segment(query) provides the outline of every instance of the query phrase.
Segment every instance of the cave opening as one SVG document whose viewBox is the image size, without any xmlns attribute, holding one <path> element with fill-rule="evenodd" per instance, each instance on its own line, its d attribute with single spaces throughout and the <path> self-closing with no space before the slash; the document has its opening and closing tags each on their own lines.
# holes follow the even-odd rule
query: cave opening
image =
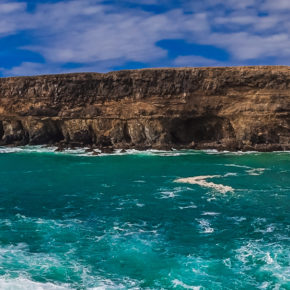
<svg viewBox="0 0 290 290">
<path fill-rule="evenodd" d="M 208 116 L 204 117 L 200 117 L 178 118 L 174 119 L 171 124 L 170 133 L 171 139 L 174 144 L 183 145 L 189 144 L 192 142 L 218 142 L 220 139 L 234 137 L 234 131 L 229 121 L 229 120 L 215 116 Z"/>
</svg>

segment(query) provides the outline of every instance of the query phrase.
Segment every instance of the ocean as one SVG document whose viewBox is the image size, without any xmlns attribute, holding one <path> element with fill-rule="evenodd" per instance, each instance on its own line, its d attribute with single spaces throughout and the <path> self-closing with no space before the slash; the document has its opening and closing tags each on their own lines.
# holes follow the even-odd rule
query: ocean
<svg viewBox="0 0 290 290">
<path fill-rule="evenodd" d="M 260 153 L 256 152 L 238 153 L 207 151 L 150 151 L 140 152 L 132 150 L 126 153 L 104 154 L 93 156 L 81 149 L 55 153 L 52 148 L 32 147 L 18 148 L 0 148 L 0 289 L 181 289 L 290 289 L 290 152 Z"/>
</svg>

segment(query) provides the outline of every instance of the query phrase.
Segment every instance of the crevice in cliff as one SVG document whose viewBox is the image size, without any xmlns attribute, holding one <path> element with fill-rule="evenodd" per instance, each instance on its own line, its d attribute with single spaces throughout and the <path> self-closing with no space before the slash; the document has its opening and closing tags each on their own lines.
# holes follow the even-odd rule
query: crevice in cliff
<svg viewBox="0 0 290 290">
<path fill-rule="evenodd" d="M 89 124 L 88 129 L 90 137 L 90 143 L 88 144 L 95 144 L 96 142 L 96 135 L 94 131 L 92 126 L 90 125 Z"/>
<path fill-rule="evenodd" d="M 61 125 L 60 121 L 56 121 L 54 122 L 56 127 L 55 141 L 57 142 L 64 141 L 65 139 L 65 137 L 62 131 Z"/>
<path fill-rule="evenodd" d="M 4 133 L 3 124 L 1 120 L 0 122 L 0 140 L 2 140 Z"/>
<path fill-rule="evenodd" d="M 124 125 L 123 132 L 125 142 L 129 144 L 130 143 L 132 142 L 131 135 L 130 137 L 127 121 Z"/>
</svg>

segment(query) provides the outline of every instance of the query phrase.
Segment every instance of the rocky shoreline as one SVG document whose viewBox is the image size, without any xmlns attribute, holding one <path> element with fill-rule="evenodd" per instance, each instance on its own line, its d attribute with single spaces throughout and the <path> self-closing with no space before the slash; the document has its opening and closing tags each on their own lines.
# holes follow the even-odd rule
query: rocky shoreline
<svg viewBox="0 0 290 290">
<path fill-rule="evenodd" d="M 69 148 L 86 147 L 93 152 L 97 149 L 108 154 L 116 149 L 135 149 L 139 150 L 156 149 L 162 150 L 181 149 L 210 149 L 236 151 L 277 151 L 290 150 L 290 67 L 282 66 L 259 66 L 253 67 L 205 68 L 175 68 L 132 70 L 113 72 L 103 74 L 91 73 L 4 78 L 0 78 L 0 146 L 47 145 L 57 146 L 59 151 Z"/>
</svg>

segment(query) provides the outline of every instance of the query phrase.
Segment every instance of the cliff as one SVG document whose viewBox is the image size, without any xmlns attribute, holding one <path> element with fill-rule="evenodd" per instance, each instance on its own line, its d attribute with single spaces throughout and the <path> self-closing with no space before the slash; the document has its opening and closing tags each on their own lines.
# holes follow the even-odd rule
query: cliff
<svg viewBox="0 0 290 290">
<path fill-rule="evenodd" d="M 195 148 L 199 149 L 210 148 L 233 150 L 256 150 L 265 151 L 290 149 L 289 119 L 290 105 L 290 67 L 261 67 L 151 69 L 119 71 L 103 74 L 91 73 L 5 78 L 0 78 L 0 145 L 49 144 L 60 144 L 72 146 L 92 145 L 96 147 L 109 148 Z"/>
</svg>

